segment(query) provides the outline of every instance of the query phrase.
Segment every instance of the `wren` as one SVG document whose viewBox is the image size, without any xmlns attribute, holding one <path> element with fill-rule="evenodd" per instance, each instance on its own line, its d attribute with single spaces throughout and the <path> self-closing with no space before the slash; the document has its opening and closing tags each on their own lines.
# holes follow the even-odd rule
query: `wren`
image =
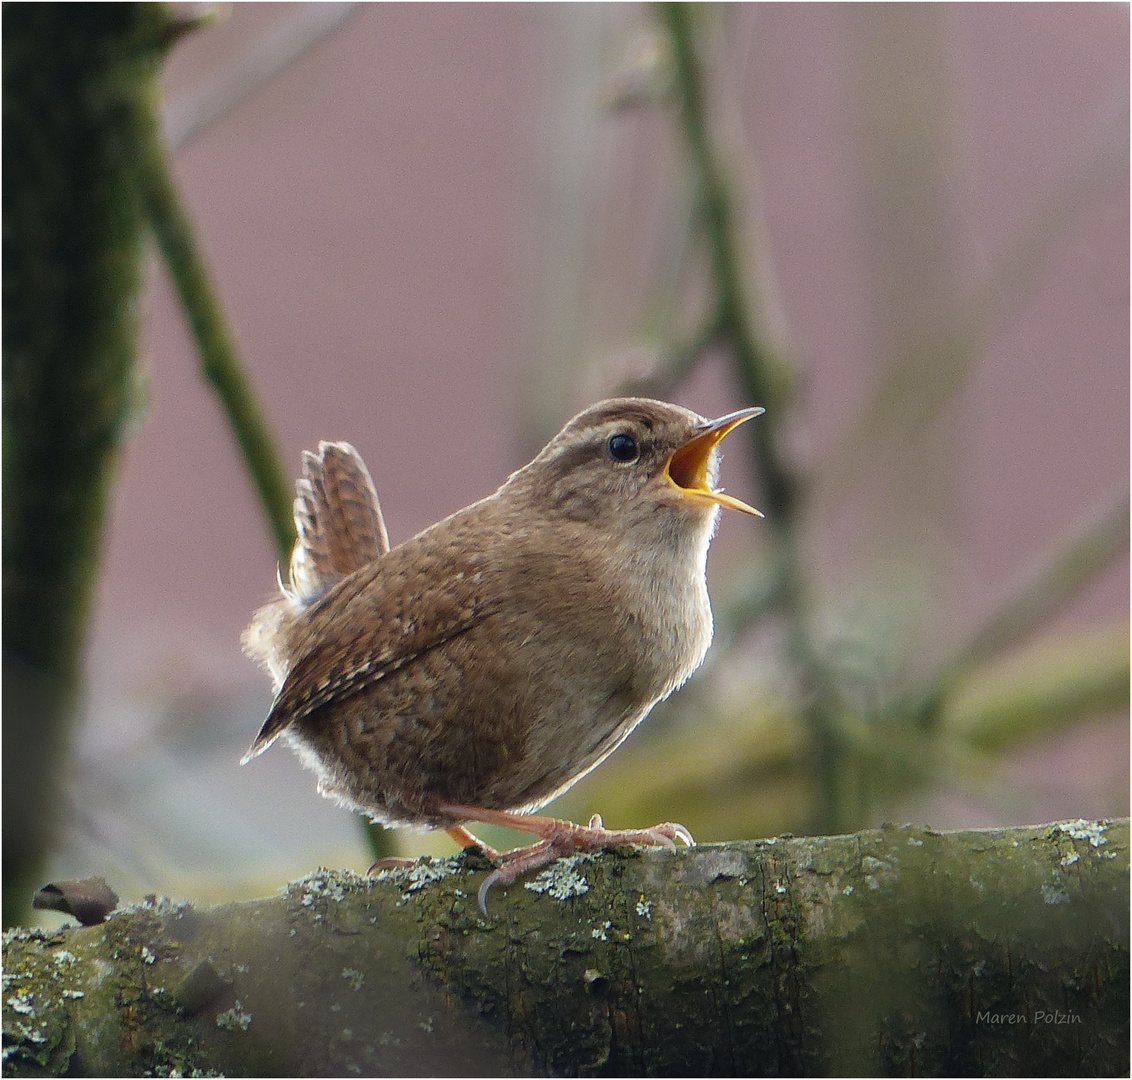
<svg viewBox="0 0 1132 1080">
<path fill-rule="evenodd" d="M 758 511 L 717 488 L 720 442 L 729 431 L 765 410 L 753 407 L 710 421 L 684 408 L 648 399 L 624 398 L 596 403 L 573 418 L 529 464 L 513 473 L 498 490 L 391 549 L 374 486 L 360 455 L 347 443 L 321 443 L 317 455 L 307 452 L 294 506 L 298 536 L 281 596 L 258 611 L 244 636 L 245 650 L 269 669 L 277 695 L 244 763 L 282 737 L 318 777 L 318 792 L 385 825 L 446 829 L 462 847 L 476 846 L 496 866 L 479 891 L 483 911 L 488 890 L 568 853 L 631 844 L 675 846 L 694 842 L 685 827 L 668 822 L 640 830 L 606 830 L 596 814 L 587 826 L 532 815 L 610 755 L 652 708 L 688 679 L 705 657 L 713 633 L 705 573 L 707 552 L 721 506 L 757 515 Z M 535 835 L 539 841 L 501 855 L 468 832 L 468 823 L 498 824 Z"/>
</svg>

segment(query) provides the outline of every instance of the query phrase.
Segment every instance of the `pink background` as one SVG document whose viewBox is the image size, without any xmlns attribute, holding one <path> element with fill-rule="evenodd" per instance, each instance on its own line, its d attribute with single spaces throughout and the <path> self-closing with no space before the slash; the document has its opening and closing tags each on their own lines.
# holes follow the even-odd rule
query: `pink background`
<svg viewBox="0 0 1132 1080">
<path fill-rule="evenodd" d="M 372 469 L 394 544 L 493 488 L 603 385 L 602 359 L 632 351 L 640 337 L 658 213 L 683 160 L 671 116 L 653 109 L 603 117 L 579 70 L 607 76 L 650 12 L 633 6 L 363 4 L 334 32 L 179 151 L 175 169 L 253 378 L 290 470 L 323 437 L 354 441 Z M 1128 214 L 1127 157 L 1128 9 L 1117 5 L 1022 4 L 935 7 L 945 81 L 946 189 L 955 280 L 941 285 L 939 302 L 981 278 L 1059 205 L 1063 228 L 1022 263 L 1031 279 L 976 352 L 967 382 L 933 428 L 932 451 L 942 463 L 945 638 L 956 640 L 988 612 L 1024 570 L 1128 488 Z M 121 463 L 91 644 L 91 693 L 73 781 L 79 810 L 59 870 L 117 867 L 126 889 L 215 891 L 243 891 L 323 863 L 363 863 L 350 817 L 316 796 L 312 780 L 281 750 L 240 771 L 235 762 L 257 728 L 269 697 L 264 678 L 239 652 L 238 633 L 273 587 L 276 553 L 162 271 L 155 265 L 146 305 L 148 410 Z M 851 431 L 876 374 L 876 359 L 906 314 L 877 306 L 877 247 L 860 178 L 876 164 L 863 159 L 858 93 L 868 13 L 853 5 L 773 5 L 730 8 L 724 89 L 738 87 L 743 135 L 757 174 L 784 331 L 802 379 L 786 432 L 797 463 L 821 471 Z M 1125 723 L 1101 721 L 1009 765 L 1036 790 L 1033 814 L 1117 813 L 1128 788 Z M 866 454 L 815 503 L 814 576 L 834 588 L 850 568 L 868 564 L 877 507 L 900 505 L 900 478 Z M 217 77 L 302 4 L 234 4 L 230 18 L 178 46 L 167 68 L 170 103 Z M 1057 620 L 1062 629 L 1119 624 L 1128 616 L 1127 558 L 1101 573 Z M 570 226 L 554 220 L 555 192 L 572 166 L 592 178 L 598 215 L 578 246 L 590 262 L 562 271 L 553 253 L 570 248 Z M 708 415 L 744 406 L 716 356 L 672 395 Z M 753 542 L 746 522 L 726 521 L 713 553 L 713 579 Z M 932 824 L 989 823 L 994 813 L 960 796 L 937 803 Z M 737 448 L 724 468 L 728 489 L 757 501 Z M 550 359 L 574 346 L 585 371 L 557 373 Z M 556 336 L 550 329 L 581 281 L 572 324 Z M 908 321 L 926 300 L 910 286 Z"/>
</svg>

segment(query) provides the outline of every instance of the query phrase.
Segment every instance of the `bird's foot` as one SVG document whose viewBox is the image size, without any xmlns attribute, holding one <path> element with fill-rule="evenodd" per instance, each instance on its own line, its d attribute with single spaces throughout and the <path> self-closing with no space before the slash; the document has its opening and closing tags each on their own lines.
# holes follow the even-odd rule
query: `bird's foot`
<svg viewBox="0 0 1132 1080">
<path fill-rule="evenodd" d="M 591 853 L 626 845 L 663 846 L 675 851 L 677 839 L 691 847 L 695 842 L 685 826 L 669 822 L 638 830 L 610 830 L 605 828 L 600 815 L 594 815 L 586 827 L 559 819 L 476 808 L 458 804 L 444 804 L 439 811 L 457 818 L 502 826 L 530 833 L 540 838 L 536 843 L 500 854 L 490 850 L 460 825 L 448 831 L 459 841 L 458 832 L 467 834 L 477 847 L 485 849 L 496 868 L 481 885 L 478 896 L 480 911 L 487 916 L 486 900 L 489 890 L 496 885 L 510 885 L 521 876 L 565 856 L 580 852 Z"/>
</svg>

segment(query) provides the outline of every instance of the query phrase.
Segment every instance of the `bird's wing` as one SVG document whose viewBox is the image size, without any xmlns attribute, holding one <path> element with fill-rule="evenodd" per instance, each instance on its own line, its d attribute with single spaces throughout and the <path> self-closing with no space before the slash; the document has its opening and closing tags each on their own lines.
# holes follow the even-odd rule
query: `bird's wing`
<svg viewBox="0 0 1132 1080">
<path fill-rule="evenodd" d="M 298 537 L 290 563 L 291 589 L 304 606 L 315 602 L 342 579 L 388 552 L 389 543 L 377 495 L 370 475 L 358 452 L 346 442 L 321 442 L 317 454 L 305 452 L 303 456 L 303 477 L 297 482 L 294 515 Z"/>
<path fill-rule="evenodd" d="M 244 757 L 244 762 L 262 752 L 292 723 L 330 703 L 351 696 L 410 663 L 421 654 L 478 625 L 498 608 L 498 597 L 492 596 L 491 577 L 481 569 L 480 556 L 462 535 L 457 522 L 439 537 L 421 534 L 343 580 L 301 617 L 291 639 L 293 652 L 289 670 L 257 739 Z"/>
</svg>

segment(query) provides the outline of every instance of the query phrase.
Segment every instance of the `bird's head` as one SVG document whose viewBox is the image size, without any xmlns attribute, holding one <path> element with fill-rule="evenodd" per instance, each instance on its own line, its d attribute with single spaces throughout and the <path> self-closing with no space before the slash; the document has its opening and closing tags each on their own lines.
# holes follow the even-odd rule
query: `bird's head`
<svg viewBox="0 0 1132 1080">
<path fill-rule="evenodd" d="M 685 522 L 694 529 L 710 529 L 720 506 L 759 516 L 759 511 L 718 488 L 719 444 L 732 429 L 765 411 L 761 407 L 747 408 L 711 421 L 683 407 L 644 398 L 619 398 L 596 403 L 570 420 L 529 465 L 515 473 L 506 485 L 523 492 L 547 512 L 575 519 L 626 526 L 639 522 L 656 522 L 658 514 L 665 515 L 666 524 Z"/>
</svg>

